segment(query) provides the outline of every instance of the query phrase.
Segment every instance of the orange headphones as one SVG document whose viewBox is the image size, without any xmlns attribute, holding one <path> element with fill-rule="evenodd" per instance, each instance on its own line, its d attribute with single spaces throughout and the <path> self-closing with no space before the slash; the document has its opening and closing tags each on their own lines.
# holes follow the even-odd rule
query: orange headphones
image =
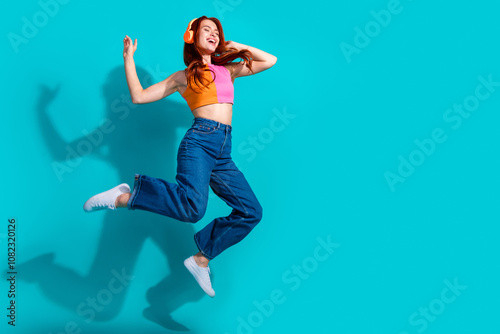
<svg viewBox="0 0 500 334">
<path fill-rule="evenodd" d="M 184 34 L 184 39 L 185 43 L 192 44 L 194 43 L 194 31 L 190 28 L 192 28 L 192 23 L 199 18 L 194 18 L 196 19 L 191 20 L 185 33 Z"/>
</svg>

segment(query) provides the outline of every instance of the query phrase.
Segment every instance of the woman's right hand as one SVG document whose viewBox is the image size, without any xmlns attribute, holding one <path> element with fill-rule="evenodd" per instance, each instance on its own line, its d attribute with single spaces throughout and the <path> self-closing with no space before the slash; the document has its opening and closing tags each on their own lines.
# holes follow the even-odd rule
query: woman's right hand
<svg viewBox="0 0 500 334">
<path fill-rule="evenodd" d="M 124 39 L 124 47 L 123 56 L 124 58 L 129 57 L 133 57 L 133 55 L 137 48 L 137 40 L 136 38 L 134 44 L 131 39 L 127 34 Z"/>
</svg>

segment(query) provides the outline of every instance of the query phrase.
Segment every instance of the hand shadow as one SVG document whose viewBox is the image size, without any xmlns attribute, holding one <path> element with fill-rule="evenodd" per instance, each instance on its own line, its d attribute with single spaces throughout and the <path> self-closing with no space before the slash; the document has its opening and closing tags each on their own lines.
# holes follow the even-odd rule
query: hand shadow
<svg viewBox="0 0 500 334">
<path fill-rule="evenodd" d="M 88 323 L 95 321 L 107 321 L 117 316 L 123 305 L 129 283 L 134 275 L 134 268 L 139 254 L 146 239 L 150 237 L 163 253 L 168 263 L 149 263 L 153 266 L 168 265 L 171 273 L 147 292 L 146 297 L 150 306 L 143 311 L 144 317 L 168 329 L 175 330 L 188 330 L 188 328 L 172 319 L 170 313 L 186 303 L 199 300 L 205 295 L 183 264 L 183 260 L 197 251 L 193 241 L 194 225 L 160 215 L 138 210 L 131 211 L 125 208 L 116 211 L 106 211 L 95 258 L 87 275 L 82 276 L 68 267 L 54 263 L 54 254 L 43 254 L 17 267 L 23 274 L 23 278 L 38 284 L 49 299 L 81 316 Z M 177 128 L 189 128 L 192 124 L 193 117 L 186 105 L 164 99 L 151 104 L 135 105 L 131 102 L 123 67 L 117 67 L 111 71 L 103 88 L 106 116 L 95 130 L 69 143 L 64 141 L 47 114 L 47 108 L 56 96 L 59 88 L 52 90 L 42 85 L 37 106 L 38 119 L 44 140 L 54 159 L 52 166 L 60 182 L 78 168 L 85 154 L 101 158 L 114 167 L 121 183 L 126 182 L 133 188 L 134 173 L 145 174 L 173 181 L 176 172 Z M 150 75 L 143 69 L 137 66 L 137 72 L 141 82 Z M 95 184 L 95 192 L 88 197 L 114 186 Z M 91 178 L 83 182 L 92 182 Z"/>
</svg>

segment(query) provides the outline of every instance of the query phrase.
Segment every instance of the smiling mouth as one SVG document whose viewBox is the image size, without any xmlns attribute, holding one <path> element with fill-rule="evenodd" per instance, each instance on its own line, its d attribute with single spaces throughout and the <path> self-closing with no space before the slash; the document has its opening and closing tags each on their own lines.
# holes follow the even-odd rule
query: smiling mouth
<svg viewBox="0 0 500 334">
<path fill-rule="evenodd" d="M 213 40 L 207 40 L 209 43 L 215 46 L 216 44 L 217 43 Z"/>
</svg>

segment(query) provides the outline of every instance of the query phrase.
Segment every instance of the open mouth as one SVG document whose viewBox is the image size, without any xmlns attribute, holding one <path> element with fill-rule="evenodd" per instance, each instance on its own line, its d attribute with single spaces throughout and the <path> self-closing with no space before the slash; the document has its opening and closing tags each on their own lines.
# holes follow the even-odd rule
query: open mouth
<svg viewBox="0 0 500 334">
<path fill-rule="evenodd" d="M 207 41 L 211 44 L 215 46 L 216 44 L 215 40 L 213 39 L 207 39 Z"/>
</svg>

